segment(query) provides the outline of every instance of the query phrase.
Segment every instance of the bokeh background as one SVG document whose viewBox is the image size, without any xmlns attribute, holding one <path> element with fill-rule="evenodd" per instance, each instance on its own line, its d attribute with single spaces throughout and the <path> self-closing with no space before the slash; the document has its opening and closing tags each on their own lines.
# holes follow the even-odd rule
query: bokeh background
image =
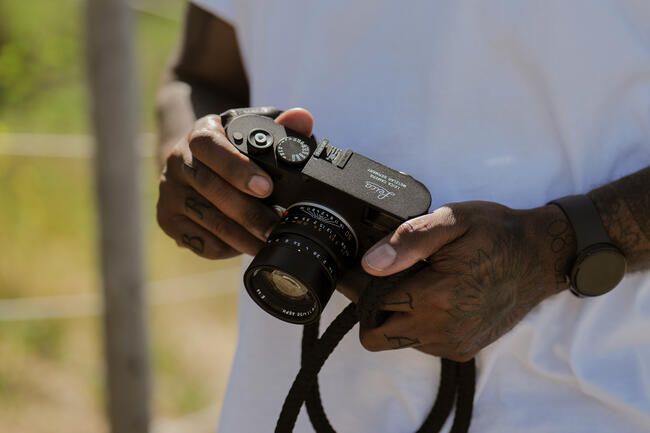
<svg viewBox="0 0 650 433">
<path fill-rule="evenodd" d="M 104 373 L 99 284 L 93 166 L 84 53 L 83 0 L 0 0 L 0 433 L 106 432 L 108 428 L 105 412 Z M 216 262 L 199 259 L 160 232 L 155 221 L 158 169 L 155 153 L 154 100 L 161 74 L 178 36 L 185 6 L 184 0 L 132 0 L 131 7 L 137 29 L 136 52 L 140 90 L 142 192 L 149 301 L 148 310 L 153 381 L 153 431 L 161 433 L 182 432 L 214 432 L 235 346 L 237 289 L 240 281 L 238 259 Z"/>
</svg>

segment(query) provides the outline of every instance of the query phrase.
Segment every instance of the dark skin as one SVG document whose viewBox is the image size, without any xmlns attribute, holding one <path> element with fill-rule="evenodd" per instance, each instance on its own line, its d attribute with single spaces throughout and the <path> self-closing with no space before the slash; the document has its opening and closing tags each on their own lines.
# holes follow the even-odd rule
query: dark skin
<svg viewBox="0 0 650 433">
<path fill-rule="evenodd" d="M 406 222 L 368 251 L 362 260 L 363 270 L 382 277 L 401 271 L 426 258 L 430 264 L 404 281 L 383 299 L 383 309 L 394 312 L 383 325 L 374 329 L 361 329 L 360 338 L 365 348 L 374 351 L 413 347 L 430 354 L 460 361 L 471 359 L 483 348 L 503 335 L 544 299 L 568 288 L 566 276 L 575 258 L 575 234 L 561 210 L 553 205 L 523 210 L 511 209 L 498 203 L 473 201 L 447 204 L 428 214 Z M 204 257 L 218 260 L 242 253 L 255 254 L 279 218 L 256 198 L 267 197 L 272 188 L 269 177 L 250 160 L 237 152 L 227 140 L 219 117 L 214 114 L 233 107 L 248 106 L 248 88 L 234 30 L 228 24 L 190 4 L 186 20 L 186 28 L 180 49 L 171 65 L 160 93 L 159 112 L 163 173 L 161 177 L 158 219 L 162 228 L 181 245 Z M 612 240 L 626 255 L 630 272 L 650 269 L 650 168 L 646 168 L 589 192 Z M 306 135 L 311 134 L 313 119 L 307 111 L 295 108 L 284 113 L 277 121 Z M 358 299 L 360 273 L 350 272 L 337 288 L 352 300 Z M 264 180 L 270 182 L 264 190 Z"/>
</svg>

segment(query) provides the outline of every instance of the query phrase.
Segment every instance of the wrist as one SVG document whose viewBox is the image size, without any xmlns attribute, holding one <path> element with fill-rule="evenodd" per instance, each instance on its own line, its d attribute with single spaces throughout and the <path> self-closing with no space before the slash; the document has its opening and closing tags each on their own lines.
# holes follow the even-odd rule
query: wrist
<svg viewBox="0 0 650 433">
<path fill-rule="evenodd" d="M 544 285 L 545 296 L 550 296 L 570 288 L 568 276 L 576 257 L 576 237 L 572 225 L 564 213 L 557 205 L 547 205 L 523 211 L 525 216 L 526 232 L 531 238 L 531 247 L 537 252 L 542 269 L 547 278 Z"/>
</svg>

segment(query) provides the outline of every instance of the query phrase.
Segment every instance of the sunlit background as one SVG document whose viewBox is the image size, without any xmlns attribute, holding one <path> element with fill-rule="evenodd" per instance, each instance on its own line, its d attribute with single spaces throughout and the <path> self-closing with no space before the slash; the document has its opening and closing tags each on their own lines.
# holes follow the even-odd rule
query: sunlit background
<svg viewBox="0 0 650 433">
<path fill-rule="evenodd" d="M 86 433 L 107 431 L 104 394 L 104 372 L 100 306 L 93 167 L 85 70 L 82 0 L 0 0 L 0 432 L 28 433 Z M 161 73 L 178 36 L 184 7 L 183 0 L 132 0 L 131 6 L 137 25 L 136 54 L 140 87 L 142 190 L 147 267 L 150 343 L 154 385 L 153 394 L 154 432 L 186 432 L 199 433 L 214 431 L 235 345 L 236 289 L 239 284 L 238 259 L 211 263 L 179 248 L 157 228 L 154 212 L 157 195 L 158 166 L 154 156 L 154 100 Z"/>
</svg>

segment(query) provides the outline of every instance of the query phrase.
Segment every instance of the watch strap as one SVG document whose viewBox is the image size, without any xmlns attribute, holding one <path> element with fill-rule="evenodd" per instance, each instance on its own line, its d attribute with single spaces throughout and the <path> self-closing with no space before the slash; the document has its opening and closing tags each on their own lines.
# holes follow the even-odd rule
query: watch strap
<svg viewBox="0 0 650 433">
<path fill-rule="evenodd" d="M 603 295 L 618 285 L 623 278 L 626 271 L 626 260 L 623 254 L 611 241 L 604 227 L 599 213 L 591 199 L 585 195 L 575 195 L 561 198 L 548 203 L 557 205 L 567 217 L 574 230 L 576 239 L 576 260 L 572 267 L 569 278 L 571 291 L 578 297 L 591 297 Z"/>
<path fill-rule="evenodd" d="M 576 252 L 578 255 L 588 247 L 597 244 L 606 243 L 611 244 L 611 240 L 605 230 L 600 216 L 592 200 L 586 195 L 571 195 L 551 201 L 549 204 L 555 204 L 562 210 L 567 217 L 575 232 L 577 245 Z"/>
</svg>

